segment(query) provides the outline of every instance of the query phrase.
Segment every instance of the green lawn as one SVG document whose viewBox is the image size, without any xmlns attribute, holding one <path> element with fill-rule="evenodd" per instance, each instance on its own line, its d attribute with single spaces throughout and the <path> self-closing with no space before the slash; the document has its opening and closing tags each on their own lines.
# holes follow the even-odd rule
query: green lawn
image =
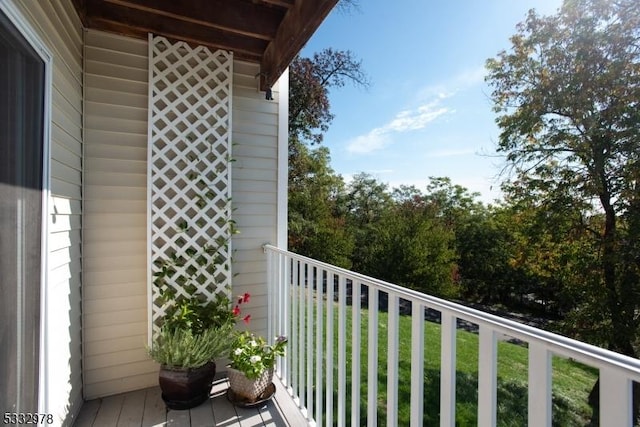
<svg viewBox="0 0 640 427">
<path fill-rule="evenodd" d="M 587 397 L 597 378 L 597 370 L 566 359 L 553 357 L 553 424 L 560 426 L 583 426 L 588 424 L 592 411 L 587 403 Z M 523 346 L 500 341 L 498 345 L 498 413 L 497 418 L 499 426 L 527 426 L 527 407 L 528 349 Z M 478 334 L 457 330 L 456 424 L 462 426 L 477 426 L 478 342 Z M 426 322 L 425 332 L 424 395 L 424 426 L 439 426 L 440 384 L 440 324 Z M 400 403 L 398 410 L 398 426 L 408 425 L 410 417 L 411 333 L 411 316 L 400 316 L 399 337 L 399 374 L 398 399 Z M 387 313 L 379 312 L 378 400 L 378 425 L 386 426 L 387 318 Z M 366 425 L 367 401 L 367 357 L 368 347 L 367 334 L 368 310 L 362 310 L 361 323 L 361 387 L 360 391 L 361 411 L 361 425 Z M 350 371 L 351 367 L 351 307 L 347 309 L 347 402 L 351 401 Z M 338 315 L 336 307 L 334 311 L 334 382 L 338 379 L 337 342 Z M 347 403 L 347 419 L 349 424 L 351 405 Z M 334 415 L 337 410 L 337 397 L 334 397 Z"/>
</svg>

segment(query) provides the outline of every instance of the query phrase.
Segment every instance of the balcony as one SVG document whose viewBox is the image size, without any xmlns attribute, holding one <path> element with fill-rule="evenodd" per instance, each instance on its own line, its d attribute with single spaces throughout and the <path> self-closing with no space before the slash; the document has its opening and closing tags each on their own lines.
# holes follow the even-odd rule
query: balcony
<svg viewBox="0 0 640 427">
<path fill-rule="evenodd" d="M 276 394 L 267 404 L 254 408 L 237 408 L 230 403 L 226 396 L 228 385 L 224 372 L 216 375 L 209 400 L 195 408 L 188 410 L 166 410 L 159 387 L 145 389 L 89 401 L 85 403 L 74 425 L 76 427 L 103 427 L 124 426 L 156 427 L 165 426 L 182 427 L 241 426 L 245 427 L 272 426 L 299 426 L 307 423 L 291 397 L 279 381 L 275 380 Z"/>
<path fill-rule="evenodd" d="M 578 365 L 591 372 L 590 388 L 599 374 L 599 422 L 601 426 L 632 426 L 632 384 L 640 380 L 640 361 L 597 347 L 329 265 L 266 245 L 270 291 L 271 334 L 281 333 L 291 338 L 288 356 L 278 365 L 280 375 L 308 420 L 317 425 L 410 425 L 415 427 L 425 425 L 455 426 L 458 399 L 462 395 L 473 402 L 477 412 L 477 426 L 495 426 L 498 422 L 499 348 L 505 348 L 499 341 L 514 341 L 524 355 L 523 407 L 517 410 L 522 422 L 531 426 L 551 426 L 556 405 L 554 398 L 555 366 Z M 470 352 L 477 354 L 477 379 L 460 376 L 457 354 L 463 355 Z M 439 406 L 427 415 L 426 380 L 439 396 Z M 439 372 L 428 372 L 425 368 L 429 363 L 427 349 L 438 346 Z M 458 330 L 461 324 L 474 326 L 475 341 L 462 339 L 471 334 Z M 465 394 L 456 388 L 466 388 Z"/>
<path fill-rule="evenodd" d="M 599 423 L 603 426 L 632 426 L 632 384 L 640 380 L 640 361 L 581 342 L 459 305 L 323 263 L 267 245 L 265 251 L 267 257 L 270 319 L 267 326 L 269 336 L 287 335 L 290 343 L 287 355 L 278 362 L 277 394 L 265 407 L 249 410 L 233 408 L 225 397 L 226 381 L 222 378 L 215 383 L 210 401 L 190 411 L 165 411 L 157 389 L 150 389 L 85 403 L 76 425 L 116 425 L 120 421 L 129 422 L 128 414 L 132 407 L 140 408 L 129 425 L 277 425 L 368 425 L 455 426 L 460 396 L 472 400 L 478 426 L 499 425 L 498 393 L 501 340 L 516 343 L 525 358 L 522 408 L 517 413 L 528 426 L 550 426 L 559 422 L 554 419 L 554 368 L 560 362 L 578 364 L 592 373 L 592 385 L 599 374 Z M 477 378 L 461 377 L 458 356 L 470 352 L 477 354 Z M 439 401 L 435 408 L 426 396 L 426 383 Z M 472 330 L 475 340 L 464 340 L 460 325 Z M 426 366 L 432 366 L 434 355 L 440 370 L 427 372 Z M 154 418 L 144 419 L 148 411 Z M 439 351 L 426 351 L 435 346 Z"/>
</svg>

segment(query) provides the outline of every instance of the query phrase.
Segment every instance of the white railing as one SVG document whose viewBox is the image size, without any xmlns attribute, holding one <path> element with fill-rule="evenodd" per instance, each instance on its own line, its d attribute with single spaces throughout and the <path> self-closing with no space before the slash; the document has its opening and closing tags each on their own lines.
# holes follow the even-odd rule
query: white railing
<svg viewBox="0 0 640 427">
<path fill-rule="evenodd" d="M 270 316 L 268 328 L 270 335 L 281 334 L 289 337 L 288 355 L 279 362 L 278 373 L 311 424 L 331 426 L 361 425 L 364 418 L 368 426 L 378 426 L 379 393 L 377 388 L 380 371 L 378 364 L 379 351 L 387 352 L 385 420 L 380 422 L 390 427 L 398 426 L 399 331 L 400 300 L 411 302 L 411 361 L 410 426 L 423 426 L 424 369 L 412 369 L 424 366 L 425 350 L 424 342 L 426 309 L 439 312 L 441 325 L 440 386 L 440 426 L 454 426 L 456 403 L 456 351 L 457 321 L 461 319 L 479 326 L 478 367 L 478 426 L 496 426 L 497 402 L 497 342 L 499 337 L 508 336 L 528 344 L 528 426 L 552 426 L 552 355 L 567 357 L 600 370 L 600 426 L 632 426 L 632 383 L 640 381 L 640 361 L 620 354 L 440 299 L 266 245 L 265 250 L 268 257 L 269 306 Z M 386 348 L 380 348 L 378 309 L 381 297 L 387 297 Z M 367 379 L 366 414 L 361 412 L 361 375 Z M 361 332 L 362 305 L 369 307 L 366 334 Z M 359 351 L 351 351 L 347 360 L 347 347 L 360 350 L 362 339 L 366 339 L 368 351 L 361 356 Z M 367 372 L 362 374 L 362 358 L 366 358 Z M 346 310 L 351 310 L 350 326 Z M 347 378 L 352 385 L 347 391 Z"/>
</svg>

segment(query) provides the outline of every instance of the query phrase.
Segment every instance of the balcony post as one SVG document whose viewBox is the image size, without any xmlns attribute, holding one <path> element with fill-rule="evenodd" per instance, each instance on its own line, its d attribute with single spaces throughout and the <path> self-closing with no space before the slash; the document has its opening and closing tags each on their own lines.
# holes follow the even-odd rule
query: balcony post
<svg viewBox="0 0 640 427">
<path fill-rule="evenodd" d="M 316 378 L 315 382 L 316 386 L 316 413 L 315 418 L 317 426 L 322 426 L 323 422 L 322 413 L 323 385 L 323 378 L 324 370 L 323 368 L 324 344 L 322 340 L 323 334 L 323 308 L 324 294 L 327 286 L 329 274 L 326 270 L 318 268 L 317 273 L 318 277 L 316 297 L 316 341 L 315 345 L 316 349 Z"/>
<path fill-rule="evenodd" d="M 275 278 L 274 258 L 277 255 L 272 252 L 265 249 L 265 252 L 267 256 L 267 299 L 268 303 L 267 326 L 267 336 L 270 340 L 275 335 L 275 331 L 277 327 L 277 315 L 278 311 L 276 309 L 277 298 L 276 287 L 277 280 Z"/>
<path fill-rule="evenodd" d="M 544 344 L 533 342 L 529 342 L 529 349 L 528 398 L 528 425 L 532 427 L 544 427 L 551 426 L 552 412 L 552 362 L 551 353 Z"/>
<path fill-rule="evenodd" d="M 314 364 L 317 360 L 314 361 L 314 342 L 313 344 L 314 316 L 313 296 L 314 284 L 317 288 L 316 268 L 307 262 L 306 267 L 307 286 L 306 290 L 307 306 L 307 320 L 306 341 L 307 353 L 306 392 L 307 396 L 306 400 L 307 404 L 307 411 L 308 419 L 312 419 L 314 407 L 313 388 L 313 384 Z"/>
<path fill-rule="evenodd" d="M 399 353 L 399 333 L 398 329 L 399 323 L 399 299 L 397 295 L 389 293 L 388 298 L 387 349 L 387 426 L 392 427 L 397 427 L 398 392 L 398 375 Z"/>
<path fill-rule="evenodd" d="M 379 293 L 378 289 L 374 287 L 369 287 L 369 307 L 368 342 L 368 379 L 367 386 L 368 390 L 367 405 L 367 421 L 369 427 L 377 427 L 377 404 L 378 382 L 378 319 Z"/>
<path fill-rule="evenodd" d="M 352 388 L 351 392 L 352 396 L 351 403 L 351 425 L 356 426 L 360 424 L 360 395 L 361 355 L 361 284 L 354 280 L 352 283 L 352 343 L 351 347 L 352 367 L 351 376 Z"/>
<path fill-rule="evenodd" d="M 291 361 L 290 369 L 291 373 L 291 385 L 293 388 L 295 394 L 298 398 L 298 404 L 300 404 L 299 400 L 300 392 L 299 365 L 300 361 L 299 354 L 299 345 L 298 341 L 299 333 L 299 320 L 298 295 L 300 291 L 299 286 L 299 267 L 300 261 L 290 258 L 289 258 L 291 265 L 291 298 L 290 318 L 291 326 L 291 341 L 290 345 Z"/>
<path fill-rule="evenodd" d="M 632 382 L 624 373 L 617 369 L 610 367 L 604 367 L 600 369 L 600 403 L 599 407 L 600 413 L 600 426 L 632 426 Z"/>
<path fill-rule="evenodd" d="M 440 423 L 441 427 L 455 427 L 456 386 L 456 340 L 457 332 L 455 315 L 447 311 L 442 311 L 441 314 L 441 382 Z"/>
<path fill-rule="evenodd" d="M 333 404 L 334 386 L 333 381 L 334 361 L 334 346 L 333 342 L 334 330 L 334 313 L 333 315 L 335 281 L 337 276 L 335 273 L 327 272 L 327 288 L 326 311 L 326 358 L 326 402 L 325 400 L 327 425 L 331 425 L 334 419 L 333 412 L 334 409 Z"/>
<path fill-rule="evenodd" d="M 496 425 L 497 387 L 497 345 L 496 332 L 491 328 L 484 324 L 480 324 L 479 331 L 479 359 L 478 402 L 478 426 L 492 427 Z"/>
<path fill-rule="evenodd" d="M 424 342 L 425 320 L 424 305 L 416 301 L 412 301 L 412 329 L 411 374 L 411 427 L 419 427 L 423 426 L 424 406 Z"/>
<path fill-rule="evenodd" d="M 308 263 L 300 261 L 298 265 L 299 270 L 298 275 L 298 325 L 298 367 L 298 396 L 300 400 L 300 407 L 306 408 L 307 404 L 306 398 L 307 394 L 306 387 L 306 370 L 307 352 L 306 334 L 308 317 L 306 310 L 306 286 L 308 283 Z"/>
<path fill-rule="evenodd" d="M 279 309 L 281 316 L 281 324 L 282 332 L 286 337 L 290 337 L 291 331 L 291 326 L 289 321 L 290 313 L 290 261 L 285 255 L 279 254 L 278 260 L 279 266 L 278 278 L 279 302 Z M 285 357 L 282 362 L 283 370 L 283 377 L 285 380 L 285 384 L 290 387 L 292 383 L 291 380 L 290 357 Z"/>
<path fill-rule="evenodd" d="M 338 414 L 337 423 L 338 427 L 342 427 L 346 425 L 346 350 L 346 278 L 340 274 L 339 278 L 338 317 Z"/>
</svg>

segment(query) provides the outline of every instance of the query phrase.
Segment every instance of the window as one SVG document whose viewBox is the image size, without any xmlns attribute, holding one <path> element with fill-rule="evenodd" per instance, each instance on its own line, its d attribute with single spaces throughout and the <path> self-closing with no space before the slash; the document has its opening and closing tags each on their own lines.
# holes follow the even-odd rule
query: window
<svg viewBox="0 0 640 427">
<path fill-rule="evenodd" d="M 40 325 L 40 305 L 42 254 L 43 186 L 45 120 L 45 62 L 4 12 L 0 9 L 0 296 L 0 394 L 0 412 L 38 412 L 38 384 Z"/>
</svg>

